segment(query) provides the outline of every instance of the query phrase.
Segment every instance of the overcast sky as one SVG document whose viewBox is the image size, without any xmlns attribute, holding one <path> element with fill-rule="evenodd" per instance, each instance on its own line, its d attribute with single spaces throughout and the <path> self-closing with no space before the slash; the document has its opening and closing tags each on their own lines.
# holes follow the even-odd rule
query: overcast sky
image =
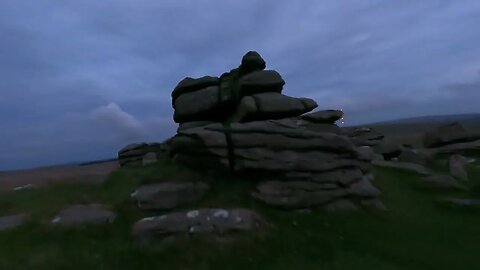
<svg viewBox="0 0 480 270">
<path fill-rule="evenodd" d="M 161 141 L 173 135 L 176 127 L 173 122 L 170 94 L 176 84 L 185 77 L 216 76 L 239 65 L 242 55 L 250 50 L 257 50 L 267 62 L 267 68 L 277 70 L 286 80 L 284 94 L 314 98 L 322 109 L 343 109 L 347 125 L 422 115 L 480 112 L 480 0 L 446 1 L 429 0 L 375 1 L 360 0 L 303 1 L 260 0 L 256 1 L 108 0 L 56 1 L 38 0 L 32 1 L 0 0 L 0 170 L 22 168 L 116 156 L 117 150 L 126 144 L 137 141 Z"/>
</svg>

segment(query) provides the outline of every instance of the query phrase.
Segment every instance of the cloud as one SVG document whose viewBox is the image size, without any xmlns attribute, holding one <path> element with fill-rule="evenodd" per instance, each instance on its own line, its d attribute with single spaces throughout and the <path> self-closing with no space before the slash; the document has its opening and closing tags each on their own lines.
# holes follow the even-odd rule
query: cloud
<svg viewBox="0 0 480 270">
<path fill-rule="evenodd" d="M 67 159 L 69 154 L 78 158 L 114 154 L 122 145 L 137 139 L 161 140 L 174 134 L 176 125 L 172 122 L 171 90 L 185 76 L 219 75 L 237 66 L 246 50 L 258 50 L 266 60 L 268 68 L 278 70 L 286 81 L 284 93 L 293 96 L 314 97 L 321 108 L 343 108 L 347 120 L 357 123 L 428 114 L 455 113 L 478 110 L 479 92 L 475 90 L 480 66 L 480 37 L 478 33 L 480 2 L 476 0 L 449 1 L 307 0 L 299 2 L 285 0 L 243 1 L 183 1 L 173 0 L 157 1 L 103 0 L 66 1 L 52 0 L 24 1 L 5 0 L 0 2 L 0 71 L 2 75 L 0 82 L 0 148 L 7 150 L 0 154 L 2 166 L 23 166 L 30 166 L 39 152 L 49 156 L 51 162 Z M 8 158 L 7 152 L 18 153 Z"/>
<path fill-rule="evenodd" d="M 137 139 L 145 136 L 145 130 L 141 123 L 131 115 L 122 110 L 116 103 L 111 102 L 107 105 L 99 107 L 95 109 L 91 112 L 91 116 L 96 120 L 100 121 L 110 126 L 120 134 L 130 139 Z"/>
<path fill-rule="evenodd" d="M 479 76 L 473 80 L 468 82 L 460 82 L 448 84 L 444 86 L 444 88 L 449 94 L 456 95 L 464 95 L 471 96 L 469 95 L 478 96 L 480 93 L 480 73 L 479 71 Z"/>
</svg>

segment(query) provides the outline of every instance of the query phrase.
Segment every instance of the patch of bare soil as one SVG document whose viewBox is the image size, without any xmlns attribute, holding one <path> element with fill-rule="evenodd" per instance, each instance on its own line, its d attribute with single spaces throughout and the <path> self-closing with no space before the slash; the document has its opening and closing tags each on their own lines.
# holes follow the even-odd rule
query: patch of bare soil
<svg viewBox="0 0 480 270">
<path fill-rule="evenodd" d="M 86 183 L 99 184 L 103 182 L 107 179 L 109 174 L 116 170 L 119 166 L 117 161 L 107 162 L 81 166 L 77 165 L 73 166 L 65 166 L 47 167 L 32 169 L 12 171 L 0 172 L 0 192 L 13 190 L 14 188 L 28 185 L 32 185 L 36 187 L 46 186 L 52 184 L 68 182 L 73 183 Z"/>
</svg>

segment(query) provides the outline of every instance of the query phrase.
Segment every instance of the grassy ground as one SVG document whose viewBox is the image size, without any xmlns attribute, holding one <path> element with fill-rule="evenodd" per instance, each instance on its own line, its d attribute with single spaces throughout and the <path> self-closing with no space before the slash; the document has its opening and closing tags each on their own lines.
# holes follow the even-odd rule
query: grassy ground
<svg viewBox="0 0 480 270">
<path fill-rule="evenodd" d="M 31 221 L 17 229 L 0 233 L 0 270 L 23 269 L 60 269 L 64 270 L 95 269 L 288 269 L 436 269 L 478 269 L 480 262 L 478 251 L 480 240 L 480 212 L 451 209 L 437 204 L 434 199 L 448 195 L 469 196 L 465 194 L 440 193 L 421 189 L 414 175 L 390 169 L 379 169 L 375 171 L 377 185 L 383 192 L 383 200 L 389 210 L 385 213 L 362 211 L 346 214 L 327 214 L 319 210 L 309 214 L 283 211 L 269 208 L 251 199 L 248 195 L 254 186 L 253 182 L 229 177 L 206 179 L 164 161 L 146 168 L 134 169 L 123 169 L 114 173 L 108 182 L 101 186 L 85 185 L 61 185 L 43 189 L 30 190 L 0 195 L 0 215 L 24 212 L 32 213 Z M 208 196 L 198 204 L 185 207 L 236 207 L 241 206 L 254 209 L 264 215 L 275 226 L 267 231 L 253 234 L 235 234 L 228 240 L 221 241 L 195 237 L 186 237 L 178 241 L 142 247 L 131 242 L 130 233 L 132 224 L 141 217 L 163 213 L 138 210 L 129 199 L 129 194 L 142 182 L 195 180 L 204 179 L 213 186 Z M 45 224 L 50 220 L 56 211 L 71 203 L 92 203 L 107 203 L 118 213 L 118 219 L 111 225 L 91 226 L 79 229 L 64 229 L 52 228 Z M 480 179 L 480 170 L 471 167 L 472 179 Z M 471 186 L 478 184 L 472 181 Z"/>
</svg>

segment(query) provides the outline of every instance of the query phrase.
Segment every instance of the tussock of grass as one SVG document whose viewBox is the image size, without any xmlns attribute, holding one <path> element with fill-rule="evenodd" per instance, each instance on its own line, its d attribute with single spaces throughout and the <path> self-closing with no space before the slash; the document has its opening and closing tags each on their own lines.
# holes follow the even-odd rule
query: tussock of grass
<svg viewBox="0 0 480 270">
<path fill-rule="evenodd" d="M 438 204 L 434 201 L 441 196 L 470 196 L 465 193 L 432 192 L 422 189 L 415 175 L 391 169 L 377 169 L 375 183 L 383 192 L 383 199 L 389 211 L 383 213 L 366 211 L 344 214 L 327 214 L 320 210 L 316 210 L 309 214 L 284 211 L 270 208 L 252 199 L 249 195 L 255 185 L 252 181 L 238 177 L 220 176 L 204 177 L 163 160 L 158 163 L 142 168 L 126 168 L 113 173 L 108 181 L 101 186 L 87 185 L 59 185 L 48 188 L 28 190 L 0 195 L 0 214 L 8 214 L 22 212 L 33 213 L 30 222 L 12 231 L 0 232 L 0 270 L 27 269 L 60 269 L 64 270 L 95 269 L 312 269 L 463 269 L 479 269 L 478 246 L 480 242 L 480 212 L 451 210 Z M 245 207 L 253 209 L 265 216 L 275 226 L 266 232 L 251 234 L 236 234 L 222 241 L 207 239 L 200 237 L 186 237 L 174 241 L 146 246 L 140 246 L 131 242 L 130 233 L 132 224 L 141 217 L 165 213 L 165 211 L 146 211 L 137 209 L 128 196 L 139 184 L 166 181 L 200 180 L 210 183 L 212 189 L 201 202 L 180 208 L 187 209 L 198 207 Z M 73 203 L 105 203 L 118 213 L 118 219 L 112 224 L 65 230 L 45 225 L 60 208 Z M 470 167 L 472 179 L 480 180 L 480 169 Z M 472 180 L 468 185 L 474 186 L 480 183 Z"/>
</svg>

